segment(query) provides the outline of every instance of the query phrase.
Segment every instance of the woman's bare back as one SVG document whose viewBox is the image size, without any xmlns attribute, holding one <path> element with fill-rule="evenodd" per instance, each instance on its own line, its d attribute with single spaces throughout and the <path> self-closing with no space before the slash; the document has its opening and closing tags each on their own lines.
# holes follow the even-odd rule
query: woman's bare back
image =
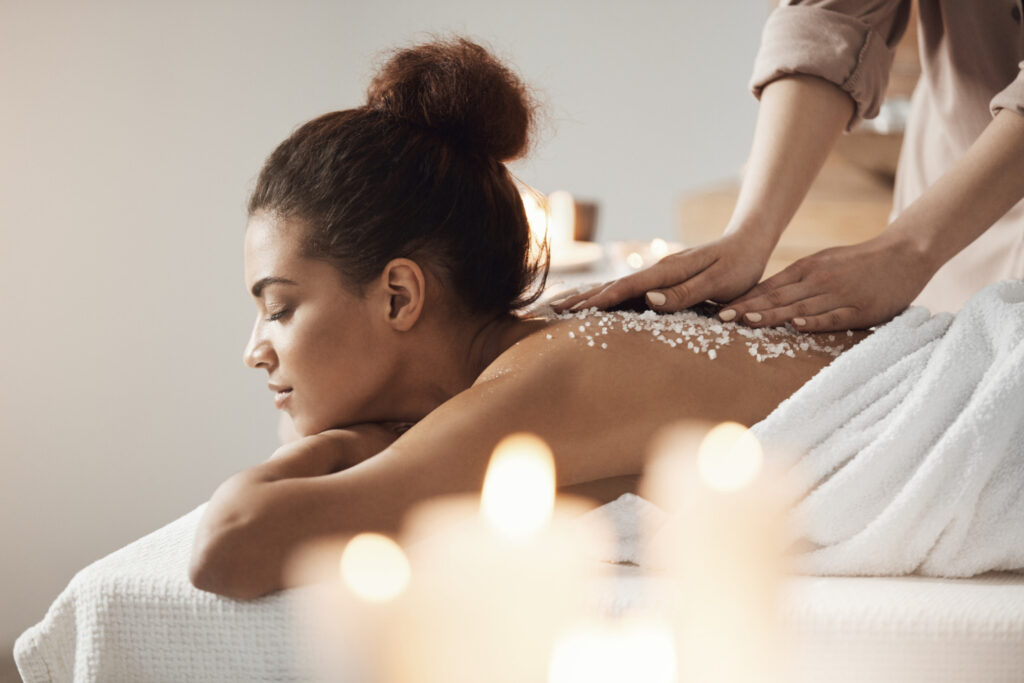
<svg viewBox="0 0 1024 683">
<path fill-rule="evenodd" d="M 590 457 L 565 458 L 559 480 L 571 485 L 590 480 L 594 461 L 604 462 L 606 476 L 639 475 L 652 436 L 659 429 L 679 420 L 718 421 L 732 420 L 749 426 L 761 420 L 837 356 L 869 334 L 862 332 L 809 335 L 788 329 L 756 330 L 687 312 L 671 315 L 622 312 L 592 312 L 558 316 L 537 322 L 537 330 L 504 352 L 479 378 L 476 386 L 517 375 L 523 387 L 522 395 L 549 405 L 549 418 L 531 409 L 535 429 L 557 449 L 573 452 L 589 451 Z"/>
</svg>

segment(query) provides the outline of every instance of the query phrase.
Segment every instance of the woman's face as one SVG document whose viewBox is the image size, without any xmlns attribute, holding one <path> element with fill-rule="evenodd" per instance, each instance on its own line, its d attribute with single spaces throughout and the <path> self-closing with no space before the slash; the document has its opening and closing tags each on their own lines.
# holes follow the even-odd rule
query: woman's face
<svg viewBox="0 0 1024 683">
<path fill-rule="evenodd" d="M 361 423 L 377 418 L 375 404 L 381 404 L 381 392 L 387 386 L 390 366 L 386 330 L 371 313 L 370 302 L 345 288 L 337 271 L 330 263 L 301 256 L 300 238 L 303 228 L 299 223 L 256 214 L 248 221 L 245 244 L 245 281 L 256 302 L 258 315 L 243 358 L 251 368 L 266 370 L 276 406 L 289 414 L 299 435 L 315 434 L 327 429 Z"/>
</svg>

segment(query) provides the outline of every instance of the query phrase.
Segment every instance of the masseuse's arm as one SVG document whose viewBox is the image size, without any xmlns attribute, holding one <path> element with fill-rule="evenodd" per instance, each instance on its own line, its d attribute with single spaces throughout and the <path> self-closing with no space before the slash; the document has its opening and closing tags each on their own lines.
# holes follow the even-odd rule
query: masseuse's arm
<svg viewBox="0 0 1024 683">
<path fill-rule="evenodd" d="M 763 89 L 752 147 L 735 209 L 722 237 L 709 243 L 668 256 L 650 268 L 559 302 L 555 309 L 607 308 L 627 299 L 647 295 L 648 306 L 659 311 L 676 311 L 710 299 L 726 303 L 750 290 L 761 278 L 770 255 L 784 230 L 800 205 L 834 144 L 853 115 L 853 99 L 837 85 L 814 76 L 794 75 L 773 81 Z"/>
<path fill-rule="evenodd" d="M 947 261 L 979 236 L 1024 197 L 1024 115 L 1002 108 L 962 158 L 912 204 L 880 235 L 861 244 L 825 250 L 800 260 L 762 283 L 730 306 L 751 325 L 766 326 L 792 320 L 798 328 L 813 331 L 864 328 L 887 321 L 910 304 L 932 276 Z M 750 321 L 749 314 L 756 314 L 757 323 Z"/>
</svg>

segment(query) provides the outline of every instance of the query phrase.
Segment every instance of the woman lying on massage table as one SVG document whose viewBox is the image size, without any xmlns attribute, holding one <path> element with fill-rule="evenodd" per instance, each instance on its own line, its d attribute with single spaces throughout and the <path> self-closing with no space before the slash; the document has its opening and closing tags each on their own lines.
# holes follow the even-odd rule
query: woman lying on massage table
<svg viewBox="0 0 1024 683">
<path fill-rule="evenodd" d="M 732 420 L 752 426 L 864 334 L 798 335 L 790 330 L 756 331 L 690 313 L 666 316 L 598 312 L 542 316 L 519 313 L 539 296 L 529 291 L 543 269 L 530 260 L 530 234 L 518 192 L 503 162 L 521 156 L 527 145 L 534 109 L 521 81 L 479 46 L 462 41 L 424 45 L 395 54 L 372 82 L 365 107 L 323 115 L 297 129 L 266 161 L 251 198 L 245 244 L 245 276 L 259 312 L 244 358 L 249 367 L 265 370 L 278 407 L 289 415 L 302 438 L 281 447 L 270 460 L 231 477 L 213 495 L 195 539 L 191 576 L 197 588 L 247 599 L 282 588 L 282 566 L 290 550 L 314 536 L 368 530 L 394 531 L 412 504 L 440 494 L 479 490 L 492 449 L 503 436 L 516 431 L 535 432 L 552 446 L 560 486 L 606 501 L 631 488 L 642 469 L 646 443 L 657 429 L 677 419 Z"/>
</svg>

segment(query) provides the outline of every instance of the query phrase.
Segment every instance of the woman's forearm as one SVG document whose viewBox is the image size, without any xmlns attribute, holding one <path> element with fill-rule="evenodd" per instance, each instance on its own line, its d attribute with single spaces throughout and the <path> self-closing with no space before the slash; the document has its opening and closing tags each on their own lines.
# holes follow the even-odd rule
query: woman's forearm
<svg viewBox="0 0 1024 683">
<path fill-rule="evenodd" d="M 853 115 L 854 107 L 852 98 L 839 87 L 828 81 L 813 76 L 793 75 L 770 83 L 763 91 L 751 150 L 736 206 L 725 233 L 743 233 L 745 243 L 760 251 L 766 260 L 801 203 L 839 136 Z"/>
<path fill-rule="evenodd" d="M 912 244 L 933 273 L 986 230 L 1024 196 L 1024 117 L 1007 110 L 1001 110 L 960 160 L 932 185 L 894 221 L 886 232 L 893 238 Z"/>
<path fill-rule="evenodd" d="M 329 522 L 338 517 L 324 509 L 324 505 L 344 503 L 345 497 L 335 487 L 336 477 L 330 476 L 367 459 L 385 449 L 397 437 L 393 431 L 376 425 L 366 425 L 343 430 L 332 430 L 282 446 L 270 460 L 232 476 L 215 491 L 197 528 L 190 568 L 190 578 L 197 588 L 236 598 L 253 598 L 280 588 L 284 562 L 298 544 L 313 536 L 334 531 Z"/>
</svg>

